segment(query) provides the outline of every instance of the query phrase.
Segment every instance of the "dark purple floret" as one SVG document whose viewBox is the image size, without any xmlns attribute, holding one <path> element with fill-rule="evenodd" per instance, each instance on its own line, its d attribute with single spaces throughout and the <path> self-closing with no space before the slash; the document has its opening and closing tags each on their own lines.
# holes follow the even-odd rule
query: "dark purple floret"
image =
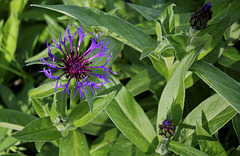
<svg viewBox="0 0 240 156">
<path fill-rule="evenodd" d="M 63 39 L 60 31 L 60 37 L 58 42 L 53 39 L 52 37 L 53 45 L 49 45 L 47 41 L 48 53 L 48 57 L 39 59 L 45 65 L 49 68 L 43 68 L 43 71 L 48 78 L 52 79 L 57 80 L 55 90 L 56 92 L 58 88 L 64 88 L 63 95 L 66 91 L 70 95 L 69 85 L 71 80 L 75 79 L 76 85 L 74 86 L 75 90 L 73 97 L 74 98 L 78 90 L 80 98 L 84 98 L 84 92 L 90 94 L 86 91 L 86 87 L 90 87 L 93 96 L 94 92 L 98 92 L 98 90 L 103 89 L 103 85 L 111 81 L 109 80 L 110 76 L 110 72 L 116 74 L 111 70 L 111 66 L 107 67 L 108 63 L 112 57 L 112 52 L 110 53 L 106 52 L 108 51 L 107 46 L 109 44 L 100 39 L 98 43 L 99 34 L 94 38 L 94 33 L 89 33 L 85 34 L 85 28 L 83 31 L 82 25 L 78 27 L 74 25 L 76 29 L 75 33 L 70 33 L 69 26 L 66 28 Z M 83 42 L 84 38 L 88 35 L 92 35 L 91 44 L 87 50 L 82 50 Z M 105 58 L 106 62 L 101 65 L 95 65 L 93 60 L 100 57 Z M 63 54 L 62 58 L 56 57 L 51 51 L 56 48 Z M 59 83 L 59 81 L 62 77 L 66 77 L 68 81 L 64 84 Z M 88 79 L 94 77 L 99 79 L 93 82 Z M 100 70 L 102 71 L 101 74 L 94 72 L 94 70 Z M 77 40 L 77 46 L 74 46 L 74 41 Z"/>
<path fill-rule="evenodd" d="M 210 11 L 210 10 L 212 6 L 211 7 L 211 2 L 208 2 L 208 3 L 204 5 L 202 9 L 204 11 L 202 12 L 206 12 Z"/>
<path fill-rule="evenodd" d="M 165 123 L 165 125 L 169 125 L 171 123 L 167 120 L 163 123 Z"/>
</svg>

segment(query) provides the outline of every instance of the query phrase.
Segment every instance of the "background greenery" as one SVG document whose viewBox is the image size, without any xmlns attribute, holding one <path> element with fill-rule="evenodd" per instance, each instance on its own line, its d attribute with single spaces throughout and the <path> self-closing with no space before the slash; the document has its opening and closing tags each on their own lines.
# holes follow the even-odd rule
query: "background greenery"
<svg viewBox="0 0 240 156">
<path fill-rule="evenodd" d="M 163 149 L 168 150 L 168 155 L 240 155 L 240 114 L 240 74 L 240 40 L 240 4 L 238 0 L 211 0 L 213 16 L 205 30 L 197 31 L 190 28 L 189 23 L 191 14 L 208 2 L 203 0 L 100 0 L 43 0 L 39 1 L 29 0 L 0 0 L 0 95 L 0 154 L 5 155 L 90 155 L 94 156 L 117 155 L 158 155 L 154 150 L 161 151 L 158 145 L 163 145 L 162 138 L 159 134 L 158 125 L 165 119 L 170 119 L 177 127 L 176 134 Z M 54 91 L 55 87 L 45 75 L 39 72 L 43 67 L 39 59 L 47 56 L 46 39 L 59 38 L 60 30 L 64 31 L 67 26 L 74 23 L 78 25 L 84 24 L 88 32 L 102 32 L 101 38 L 110 42 L 108 47 L 115 57 L 111 60 L 112 68 L 118 75 L 112 77 L 112 83 L 105 85 L 105 89 L 97 95 L 92 103 L 87 100 L 80 102 L 78 98 L 72 99 L 66 96 L 62 99 L 62 90 Z"/>
</svg>

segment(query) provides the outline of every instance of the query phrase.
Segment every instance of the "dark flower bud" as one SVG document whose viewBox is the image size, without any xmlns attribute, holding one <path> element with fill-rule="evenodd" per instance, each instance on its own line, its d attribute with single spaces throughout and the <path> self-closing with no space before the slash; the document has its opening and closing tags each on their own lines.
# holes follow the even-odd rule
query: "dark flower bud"
<svg viewBox="0 0 240 156">
<path fill-rule="evenodd" d="M 207 22 L 212 18 L 211 3 L 210 1 L 209 3 L 208 3 L 201 8 L 198 9 L 197 12 L 196 12 L 191 15 L 190 24 L 193 29 L 201 30 L 207 27 Z"/>
<path fill-rule="evenodd" d="M 174 126 L 171 120 L 164 120 L 162 123 L 162 125 L 159 124 L 158 128 L 159 126 L 159 135 L 162 135 L 166 137 L 166 138 L 170 138 L 170 137 L 174 136 L 175 132 L 175 127 L 176 129 L 175 124 Z"/>
</svg>

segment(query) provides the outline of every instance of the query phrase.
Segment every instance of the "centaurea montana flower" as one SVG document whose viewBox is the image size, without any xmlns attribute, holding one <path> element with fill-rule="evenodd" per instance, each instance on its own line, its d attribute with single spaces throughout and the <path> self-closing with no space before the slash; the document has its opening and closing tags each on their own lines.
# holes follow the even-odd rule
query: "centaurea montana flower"
<svg viewBox="0 0 240 156">
<path fill-rule="evenodd" d="M 110 73 L 117 74 L 111 70 L 111 66 L 107 67 L 108 63 L 112 57 L 112 52 L 108 53 L 107 47 L 108 43 L 105 44 L 103 40 L 97 41 L 100 35 L 100 34 L 96 36 L 94 32 L 85 34 L 85 29 L 82 28 L 82 24 L 79 28 L 75 25 L 74 25 L 76 29 L 75 33 L 70 33 L 69 26 L 66 28 L 63 39 L 60 31 L 60 37 L 58 42 L 52 37 L 53 45 L 47 43 L 48 53 L 48 57 L 39 59 L 42 63 L 48 66 L 50 68 L 43 68 L 43 71 L 48 78 L 58 81 L 56 81 L 55 93 L 57 90 L 57 88 L 64 88 L 63 93 L 67 92 L 70 96 L 70 92 L 69 85 L 71 80 L 75 79 L 76 85 L 74 86 L 75 90 L 73 97 L 74 98 L 78 90 L 79 92 L 79 96 L 84 99 L 84 92 L 88 94 L 86 87 L 90 87 L 93 96 L 94 92 L 98 92 L 98 90 L 103 89 L 103 85 L 111 81 L 109 80 L 110 76 Z M 88 49 L 84 52 L 81 48 L 83 45 L 84 38 L 88 35 L 92 35 L 91 43 Z M 94 65 L 94 59 L 102 57 L 100 58 L 106 58 L 106 62 L 101 65 Z M 51 52 L 55 47 L 63 54 L 62 58 L 57 57 Z M 68 81 L 64 84 L 58 83 L 62 77 L 66 77 Z M 98 78 L 98 80 L 94 81 L 89 80 L 93 77 Z M 97 73 L 92 70 L 98 70 L 100 69 L 102 73 Z M 77 46 L 74 46 L 74 42 L 77 38 Z M 54 75 L 53 72 L 58 72 Z M 95 39 L 92 37 L 95 35 Z M 62 74 L 58 74 L 59 71 Z M 67 46 L 69 42 L 69 47 Z"/>
</svg>

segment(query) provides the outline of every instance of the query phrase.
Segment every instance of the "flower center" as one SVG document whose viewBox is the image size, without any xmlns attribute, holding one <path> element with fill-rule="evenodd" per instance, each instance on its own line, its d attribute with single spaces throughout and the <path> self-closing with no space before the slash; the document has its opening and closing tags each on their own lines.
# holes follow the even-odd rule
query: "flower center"
<svg viewBox="0 0 240 156">
<path fill-rule="evenodd" d="M 76 55 L 75 58 L 73 55 L 69 55 L 72 57 L 67 58 L 67 60 L 68 61 L 64 62 L 64 72 L 66 77 L 69 78 L 69 77 L 78 79 L 79 80 L 85 78 L 88 72 L 89 74 L 90 70 L 87 69 L 86 66 L 90 64 L 89 62 L 83 63 L 84 59 L 80 55 Z"/>
</svg>

